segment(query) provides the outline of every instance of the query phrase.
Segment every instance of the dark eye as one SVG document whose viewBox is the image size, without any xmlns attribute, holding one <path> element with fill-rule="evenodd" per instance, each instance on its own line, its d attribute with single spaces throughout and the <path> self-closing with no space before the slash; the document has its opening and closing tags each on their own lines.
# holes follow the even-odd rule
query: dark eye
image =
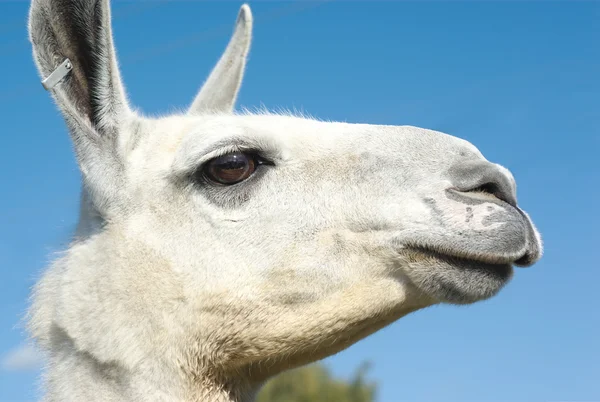
<svg viewBox="0 0 600 402">
<path fill-rule="evenodd" d="M 253 174 L 260 162 L 255 155 L 241 152 L 235 152 L 218 157 L 207 162 L 203 170 L 206 177 L 214 182 L 225 185 L 231 185 L 243 181 Z"/>
</svg>

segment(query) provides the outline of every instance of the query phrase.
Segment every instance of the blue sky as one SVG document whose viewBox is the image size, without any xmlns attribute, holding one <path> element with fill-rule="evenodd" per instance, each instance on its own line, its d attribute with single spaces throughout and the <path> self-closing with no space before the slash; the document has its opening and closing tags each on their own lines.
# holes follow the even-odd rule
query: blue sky
<svg viewBox="0 0 600 402">
<path fill-rule="evenodd" d="M 371 377 L 380 383 L 379 401 L 600 401 L 600 279 L 599 248 L 600 54 L 600 2 L 564 1 L 560 2 L 352 1 L 294 3 L 250 1 L 255 17 L 254 42 L 238 106 L 291 107 L 325 119 L 384 124 L 408 124 L 444 131 L 471 141 L 490 159 L 511 169 L 517 180 L 520 205 L 530 213 L 544 237 L 546 250 L 543 260 L 532 268 L 518 270 L 512 283 L 495 298 L 469 307 L 437 306 L 411 315 L 326 361 L 336 374 L 348 375 L 364 360 L 372 361 Z M 2 139 L 0 150 L 0 352 L 0 402 L 33 401 L 37 371 L 17 371 L 6 357 L 24 341 L 23 330 L 18 324 L 24 311 L 30 287 L 51 256 L 67 242 L 75 222 L 79 190 L 79 176 L 62 119 L 40 85 L 26 38 L 25 24 L 27 1 L 0 1 L 0 107 Z M 162 114 L 188 105 L 226 44 L 241 2 L 231 1 L 125 2 L 113 1 L 114 29 L 123 75 L 132 102 L 147 113 Z"/>
</svg>

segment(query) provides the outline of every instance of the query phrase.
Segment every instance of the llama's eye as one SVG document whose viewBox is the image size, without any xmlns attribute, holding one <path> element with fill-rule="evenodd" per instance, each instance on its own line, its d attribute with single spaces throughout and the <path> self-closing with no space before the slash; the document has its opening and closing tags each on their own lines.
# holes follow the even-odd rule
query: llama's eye
<svg viewBox="0 0 600 402">
<path fill-rule="evenodd" d="M 255 155 L 241 152 L 237 152 L 224 155 L 211 160 L 204 166 L 204 173 L 207 178 L 214 182 L 225 185 L 230 185 L 235 184 L 244 180 L 251 176 L 259 163 Z"/>
</svg>

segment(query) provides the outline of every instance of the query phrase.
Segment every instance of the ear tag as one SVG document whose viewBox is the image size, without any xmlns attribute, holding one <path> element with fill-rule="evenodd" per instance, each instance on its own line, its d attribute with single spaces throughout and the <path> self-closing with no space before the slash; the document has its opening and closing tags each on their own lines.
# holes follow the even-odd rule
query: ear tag
<svg viewBox="0 0 600 402">
<path fill-rule="evenodd" d="M 46 78 L 42 81 L 42 85 L 46 90 L 50 90 L 54 88 L 60 81 L 64 79 L 73 68 L 71 63 L 69 59 L 67 58 Z"/>
</svg>

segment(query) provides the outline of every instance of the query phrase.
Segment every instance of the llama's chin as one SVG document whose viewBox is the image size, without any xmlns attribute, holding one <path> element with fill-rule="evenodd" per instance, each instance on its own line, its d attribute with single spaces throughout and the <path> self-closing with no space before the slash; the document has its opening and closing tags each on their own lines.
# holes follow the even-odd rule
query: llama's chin
<svg viewBox="0 0 600 402">
<path fill-rule="evenodd" d="M 468 304 L 494 297 L 511 279 L 513 274 L 512 263 L 492 263 L 450 256 L 430 251 L 420 250 L 412 250 L 408 252 L 404 252 L 401 259 L 404 272 L 418 288 L 428 296 L 441 303 L 458 304 Z"/>
</svg>

